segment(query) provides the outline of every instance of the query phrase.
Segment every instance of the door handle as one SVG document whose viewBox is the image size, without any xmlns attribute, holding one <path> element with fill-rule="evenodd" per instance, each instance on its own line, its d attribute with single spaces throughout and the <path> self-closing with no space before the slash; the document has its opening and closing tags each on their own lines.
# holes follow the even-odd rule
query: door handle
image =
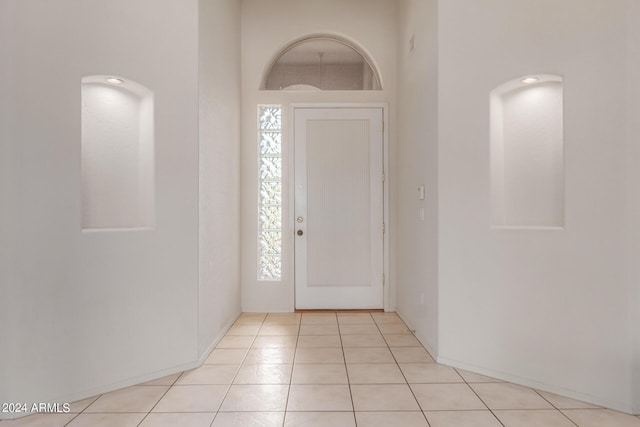
<svg viewBox="0 0 640 427">
<path fill-rule="evenodd" d="M 298 230 L 297 233 L 298 236 L 302 236 L 303 235 L 303 231 L 302 230 Z"/>
</svg>

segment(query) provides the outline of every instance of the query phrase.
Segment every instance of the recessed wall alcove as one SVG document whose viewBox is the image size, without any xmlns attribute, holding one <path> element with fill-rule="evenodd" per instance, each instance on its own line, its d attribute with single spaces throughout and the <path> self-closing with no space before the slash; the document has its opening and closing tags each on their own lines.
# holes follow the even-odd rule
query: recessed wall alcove
<svg viewBox="0 0 640 427">
<path fill-rule="evenodd" d="M 82 109 L 81 118 L 82 230 L 117 229 L 146 229 L 154 227 L 154 110 L 153 93 L 146 87 L 129 79 L 103 75 L 92 75 L 83 78 L 81 84 Z"/>
<path fill-rule="evenodd" d="M 564 226 L 563 108 L 563 80 L 559 75 L 537 74 L 518 78 L 505 83 L 493 90 L 490 95 L 490 152 L 492 225 L 496 227 L 515 228 L 560 228 Z"/>
<path fill-rule="evenodd" d="M 373 62 L 363 50 L 350 41 L 333 36 L 310 36 L 291 43 L 280 51 L 270 66 L 261 85 L 260 89 L 273 90 L 382 90 L 381 80 Z"/>
</svg>

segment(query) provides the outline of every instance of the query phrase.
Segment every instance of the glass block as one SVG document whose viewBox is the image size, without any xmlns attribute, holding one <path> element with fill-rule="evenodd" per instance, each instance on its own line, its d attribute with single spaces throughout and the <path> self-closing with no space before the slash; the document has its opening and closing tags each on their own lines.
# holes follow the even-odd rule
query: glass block
<svg viewBox="0 0 640 427">
<path fill-rule="evenodd" d="M 273 106 L 259 106 L 259 129 L 264 130 L 281 130 L 281 108 Z"/>
<path fill-rule="evenodd" d="M 259 262 L 259 276 L 260 280 L 280 280 L 281 276 L 281 270 L 282 264 L 280 256 L 261 256 Z"/>
<path fill-rule="evenodd" d="M 282 201 L 281 195 L 282 193 L 282 186 L 281 182 L 261 182 L 260 187 L 260 200 L 262 205 L 281 205 Z"/>
<path fill-rule="evenodd" d="M 282 153 L 281 144 L 281 133 L 273 132 L 261 132 L 259 135 L 259 140 L 260 156 L 278 156 Z"/>
<path fill-rule="evenodd" d="M 259 246 L 261 255 L 277 255 L 281 254 L 281 231 L 261 231 L 260 235 Z"/>
<path fill-rule="evenodd" d="M 282 176 L 282 159 L 280 158 L 264 157 L 260 159 L 260 179 L 263 181 L 280 181 Z"/>
<path fill-rule="evenodd" d="M 260 228 L 263 230 L 280 230 L 281 224 L 281 206 L 262 206 L 260 210 Z"/>
</svg>

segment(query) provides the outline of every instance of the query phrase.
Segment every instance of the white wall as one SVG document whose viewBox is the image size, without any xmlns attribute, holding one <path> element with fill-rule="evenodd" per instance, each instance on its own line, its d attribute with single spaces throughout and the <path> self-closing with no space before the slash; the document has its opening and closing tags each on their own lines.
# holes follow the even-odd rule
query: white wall
<svg viewBox="0 0 640 427">
<path fill-rule="evenodd" d="M 113 1 L 29 0 L 0 2 L 0 73 L 3 77 L 0 110 L 2 121 L 1 170 L 2 218 L 0 222 L 2 266 L 2 283 L 3 325 L 11 325 L 11 333 L 3 329 L 0 392 L 3 401 L 69 401 L 162 375 L 196 363 L 198 354 L 198 2 L 166 0 Z M 83 75 L 111 74 L 133 79 L 151 89 L 155 93 L 156 181 L 156 230 L 81 233 L 80 132 L 80 86 Z M 231 264 L 225 274 L 232 279 L 235 269 Z M 234 299 L 225 297 L 225 302 L 234 307 Z M 207 330 L 207 338 L 217 334 Z"/>
<path fill-rule="evenodd" d="M 543 1 L 531 3 L 502 0 L 447 0 L 439 3 L 439 256 L 439 361 L 627 411 L 631 410 L 631 357 L 627 267 L 625 114 L 627 85 L 623 75 L 626 68 L 625 48 L 627 3 L 596 0 Z M 522 75 L 543 72 L 556 74 L 564 77 L 565 195 L 565 227 L 564 231 L 490 230 L 489 163 L 489 92 L 501 83 Z"/>
<path fill-rule="evenodd" d="M 289 311 L 293 309 L 293 224 L 289 210 L 288 177 L 291 172 L 289 127 L 292 103 L 315 102 L 351 103 L 368 102 L 390 102 L 390 150 L 393 157 L 395 149 L 396 41 L 396 3 L 392 0 L 355 0 L 346 2 L 339 0 L 317 1 L 277 0 L 266 2 L 262 0 L 244 0 L 242 4 L 242 116 L 242 150 L 241 154 L 242 176 L 241 192 L 242 196 L 242 214 L 241 221 L 242 237 L 241 274 L 243 311 Z M 278 53 L 292 41 L 308 35 L 327 33 L 343 36 L 363 47 L 374 60 L 382 76 L 383 91 L 324 91 L 320 92 L 258 91 L 267 68 Z M 285 155 L 285 182 L 283 200 L 284 250 L 283 280 L 279 282 L 257 282 L 257 157 L 256 104 L 283 104 L 283 144 Z M 389 178 L 394 179 L 393 167 Z M 392 217 L 391 232 L 394 226 Z"/>
<path fill-rule="evenodd" d="M 240 111 L 240 9 L 238 0 L 200 0 L 199 44 L 200 60 L 200 277 L 199 304 L 199 356 L 206 356 L 240 312 L 239 243 L 239 198 L 240 167 L 239 162 L 240 140 L 239 115 Z"/>
<path fill-rule="evenodd" d="M 630 309 L 630 340 L 633 347 L 632 358 L 632 399 L 634 413 L 640 414 L 640 79 L 640 45 L 638 41 L 640 37 L 640 3 L 634 0 L 628 0 L 629 12 L 627 17 L 628 31 L 628 82 L 629 86 L 628 95 L 628 111 L 627 120 L 629 133 L 628 138 L 627 174 L 629 206 L 628 236 L 629 240 L 629 256 L 628 260 L 630 293 L 629 303 Z"/>
<path fill-rule="evenodd" d="M 437 1 L 433 0 L 403 0 L 399 5 L 398 72 L 398 139 L 397 180 L 394 188 L 397 207 L 397 243 L 396 247 L 397 277 L 397 311 L 416 332 L 417 337 L 435 355 L 438 351 L 438 157 L 437 145 L 438 47 Z M 419 200 L 418 188 L 421 184 L 425 186 L 425 200 Z M 414 36 L 414 51 L 409 53 L 409 42 Z M 420 209 L 424 210 L 424 220 L 421 220 Z"/>
<path fill-rule="evenodd" d="M 9 124 L 15 121 L 15 113 L 9 102 L 9 93 L 15 72 L 9 72 L 6 60 L 0 59 L 0 72 L 5 78 L 0 79 L 0 251 L 0 294 L 4 296 L 0 300 L 0 402 L 12 402 L 12 386 L 10 372 L 10 362 L 13 357 L 10 351 L 14 328 L 9 325 L 12 317 L 12 305 L 7 297 L 8 289 L 17 283 L 17 278 L 15 250 L 17 236 L 15 225 L 18 218 L 18 210 L 14 201 L 18 199 L 17 185 L 15 184 L 14 177 L 17 171 L 18 145 L 9 142 Z M 11 20 L 8 12 L 9 2 L 0 2 L 0 58 L 5 58 L 11 46 L 11 38 L 5 36 L 5 32 L 15 25 Z"/>
</svg>

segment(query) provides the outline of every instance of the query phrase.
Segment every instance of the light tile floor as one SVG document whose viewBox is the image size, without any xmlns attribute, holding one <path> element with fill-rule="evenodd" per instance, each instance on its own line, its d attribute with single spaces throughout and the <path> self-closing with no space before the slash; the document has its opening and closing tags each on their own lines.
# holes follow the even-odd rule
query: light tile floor
<svg viewBox="0 0 640 427">
<path fill-rule="evenodd" d="M 555 395 L 507 383 L 435 363 L 395 313 L 306 312 L 285 314 L 242 314 L 201 368 L 74 403 L 71 413 L 62 415 L 36 415 L 13 421 L 1 421 L 0 427 L 21 426 L 163 427 L 168 426 L 191 427 L 278 426 L 283 427 L 397 427 L 640 427 L 640 418 L 627 415 Z"/>
</svg>

